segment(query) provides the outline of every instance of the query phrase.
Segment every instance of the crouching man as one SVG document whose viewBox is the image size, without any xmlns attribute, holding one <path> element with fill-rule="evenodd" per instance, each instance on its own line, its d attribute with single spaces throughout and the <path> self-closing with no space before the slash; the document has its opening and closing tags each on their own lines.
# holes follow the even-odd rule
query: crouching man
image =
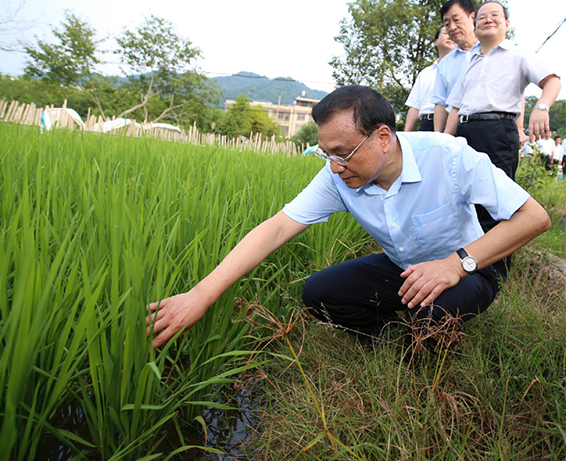
<svg viewBox="0 0 566 461">
<path fill-rule="evenodd" d="M 153 323 L 154 347 L 160 346 L 181 330 L 192 327 L 229 286 L 255 268 L 270 254 L 312 224 L 326 222 L 333 212 L 349 212 L 383 248 L 383 253 L 357 258 L 317 272 L 307 280 L 303 293 L 304 303 L 316 317 L 329 320 L 355 334 L 372 335 L 379 333 L 384 321 L 396 311 L 405 310 L 409 320 L 424 318 L 439 321 L 447 314 L 466 320 L 484 311 L 493 301 L 499 289 L 500 277 L 492 265 L 513 252 L 550 227 L 550 220 L 545 210 L 502 171 L 493 165 L 486 154 L 476 152 L 462 139 L 439 133 L 396 133 L 394 110 L 382 95 L 368 86 L 347 86 L 335 90 L 313 108 L 313 117 L 318 126 L 319 146 L 315 153 L 328 161 L 307 187 L 278 213 L 251 231 L 210 274 L 189 291 L 152 304 L 147 319 L 149 336 Z M 482 204 L 499 223 L 487 233 L 483 233 L 474 208 L 475 204 Z"/>
</svg>

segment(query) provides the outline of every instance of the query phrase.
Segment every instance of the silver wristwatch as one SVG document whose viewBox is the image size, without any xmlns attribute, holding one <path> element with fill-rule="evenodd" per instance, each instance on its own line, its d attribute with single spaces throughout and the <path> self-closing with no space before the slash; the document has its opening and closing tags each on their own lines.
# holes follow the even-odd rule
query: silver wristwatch
<svg viewBox="0 0 566 461">
<path fill-rule="evenodd" d="M 543 103 L 539 103 L 534 106 L 534 108 L 544 111 L 549 111 L 549 106 L 547 104 Z"/>
<path fill-rule="evenodd" d="M 456 251 L 460 258 L 463 270 L 470 275 L 475 273 L 478 269 L 478 264 L 476 259 L 468 254 L 462 247 Z"/>
</svg>

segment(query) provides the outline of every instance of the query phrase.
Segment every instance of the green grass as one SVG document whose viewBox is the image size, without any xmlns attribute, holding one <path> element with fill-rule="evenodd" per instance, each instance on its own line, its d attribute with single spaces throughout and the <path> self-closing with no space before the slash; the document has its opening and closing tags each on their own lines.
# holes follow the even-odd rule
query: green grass
<svg viewBox="0 0 566 461">
<path fill-rule="evenodd" d="M 405 352 L 401 325 L 392 329 L 371 352 L 361 348 L 350 336 L 309 319 L 295 327 L 289 336 L 292 347 L 297 351 L 301 369 L 292 361 L 293 353 L 286 341 L 272 342 L 275 352 L 289 359 L 272 362 L 264 370 L 264 379 L 258 386 L 264 394 L 259 409 L 263 430 L 254 440 L 248 452 L 249 458 L 269 460 L 287 459 L 442 460 L 474 459 L 491 460 L 563 460 L 566 456 L 566 313 L 564 300 L 554 294 L 551 280 L 534 292 L 531 284 L 525 284 L 520 268 L 516 268 L 509 286 L 489 310 L 465 326 L 463 341 L 451 350 L 422 356 L 409 365 L 403 360 Z M 332 443 L 330 436 L 342 444 Z"/>
<path fill-rule="evenodd" d="M 403 359 L 402 330 L 396 329 L 370 353 L 362 351 L 347 335 L 314 322 L 291 324 L 300 311 L 301 282 L 314 271 L 373 250 L 371 241 L 348 214 L 332 215 L 329 225 L 313 226 L 267 259 L 261 266 L 230 289 L 216 302 L 197 326 L 162 349 L 153 352 L 145 332 L 146 304 L 189 289 L 213 269 L 238 241 L 256 225 L 277 212 L 301 190 L 322 166 L 317 159 L 239 152 L 149 140 L 56 131 L 43 136 L 31 128 L 0 123 L 0 460 L 33 460 L 47 438 L 56 438 L 80 459 L 168 459 L 194 445 L 183 431 L 187 424 L 202 426 L 201 410 L 220 401 L 213 393 L 236 380 L 264 378 L 258 388 L 263 392 L 261 427 L 249 451 L 258 459 L 310 459 L 564 459 L 566 455 L 566 331 L 565 307 L 560 284 L 544 276 L 537 278 L 539 256 L 525 249 L 519 253 L 511 282 L 489 310 L 464 328 L 468 338 L 453 351 L 425 357 L 409 368 Z M 564 214 L 564 185 L 553 178 L 537 178 L 532 168 L 526 175 L 534 195 L 553 215 L 553 229 L 532 244 L 564 258 L 563 229 L 557 226 Z M 81 429 L 66 425 L 58 416 L 68 405 L 79 406 L 84 419 Z M 290 331 L 288 344 L 281 331 Z M 296 352 L 302 372 L 293 361 Z"/>
<path fill-rule="evenodd" d="M 516 254 L 510 279 L 492 306 L 483 314 L 465 325 L 461 339 L 452 349 L 420 355 L 409 365 L 405 362 L 404 324 L 394 325 L 370 352 L 362 348 L 348 335 L 307 317 L 293 328 L 285 341 L 278 339 L 270 343 L 281 359 L 263 367 L 263 379 L 255 387 L 263 396 L 257 410 L 262 430 L 253 439 L 246 456 L 261 460 L 297 459 L 306 460 L 357 459 L 372 460 L 564 460 L 566 454 L 566 280 L 549 278 L 549 273 L 541 268 L 541 250 L 563 257 L 566 239 L 563 225 L 566 183 L 551 177 L 542 179 L 533 194 L 553 215 L 553 229 Z"/>
<path fill-rule="evenodd" d="M 226 292 L 195 328 L 160 350 L 152 351 L 145 332 L 146 304 L 186 290 L 205 276 L 249 230 L 278 211 L 303 188 L 321 165 L 317 160 L 241 152 L 155 141 L 57 131 L 44 135 L 31 128 L 0 124 L 0 414 L 0 460 L 33 459 L 47 434 L 58 438 L 81 459 L 155 459 L 164 426 L 175 427 L 179 440 L 170 450 L 189 448 L 179 427 L 184 423 L 196 424 L 204 406 L 210 405 L 213 390 L 233 382 L 236 375 L 252 367 L 246 360 L 257 339 L 248 333 L 244 310 L 234 309 L 236 298 L 268 304 L 284 317 L 287 297 L 300 294 L 300 284 L 293 284 L 326 258 L 341 260 L 350 250 L 338 243 L 331 252 L 321 250 L 322 243 L 346 235 L 358 242 L 368 238 L 345 213 L 333 220 L 334 226 L 305 233 L 281 252 L 277 252 L 249 276 Z M 56 415 L 69 404 L 80 405 L 88 430 L 86 434 L 69 427 L 55 427 Z"/>
</svg>

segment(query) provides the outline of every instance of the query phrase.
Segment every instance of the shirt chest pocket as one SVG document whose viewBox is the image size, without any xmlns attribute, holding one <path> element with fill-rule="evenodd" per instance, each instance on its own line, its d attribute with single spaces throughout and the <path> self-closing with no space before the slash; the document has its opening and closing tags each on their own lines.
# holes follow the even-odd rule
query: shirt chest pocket
<svg viewBox="0 0 566 461">
<path fill-rule="evenodd" d="M 412 217 L 415 234 L 420 246 L 423 251 L 433 252 L 449 248 L 461 241 L 461 235 L 457 223 L 456 217 L 449 203 L 437 209 L 427 213 L 418 215 L 413 215 Z"/>
</svg>

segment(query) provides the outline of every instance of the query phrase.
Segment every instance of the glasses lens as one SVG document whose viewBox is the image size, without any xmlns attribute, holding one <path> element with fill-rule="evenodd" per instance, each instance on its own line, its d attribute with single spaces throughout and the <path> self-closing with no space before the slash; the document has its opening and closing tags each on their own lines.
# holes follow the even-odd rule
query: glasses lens
<svg viewBox="0 0 566 461">
<path fill-rule="evenodd" d="M 336 156 L 330 156 L 329 159 L 335 163 L 340 166 L 347 166 L 348 164 L 348 162 L 344 159 L 340 157 Z"/>
</svg>

